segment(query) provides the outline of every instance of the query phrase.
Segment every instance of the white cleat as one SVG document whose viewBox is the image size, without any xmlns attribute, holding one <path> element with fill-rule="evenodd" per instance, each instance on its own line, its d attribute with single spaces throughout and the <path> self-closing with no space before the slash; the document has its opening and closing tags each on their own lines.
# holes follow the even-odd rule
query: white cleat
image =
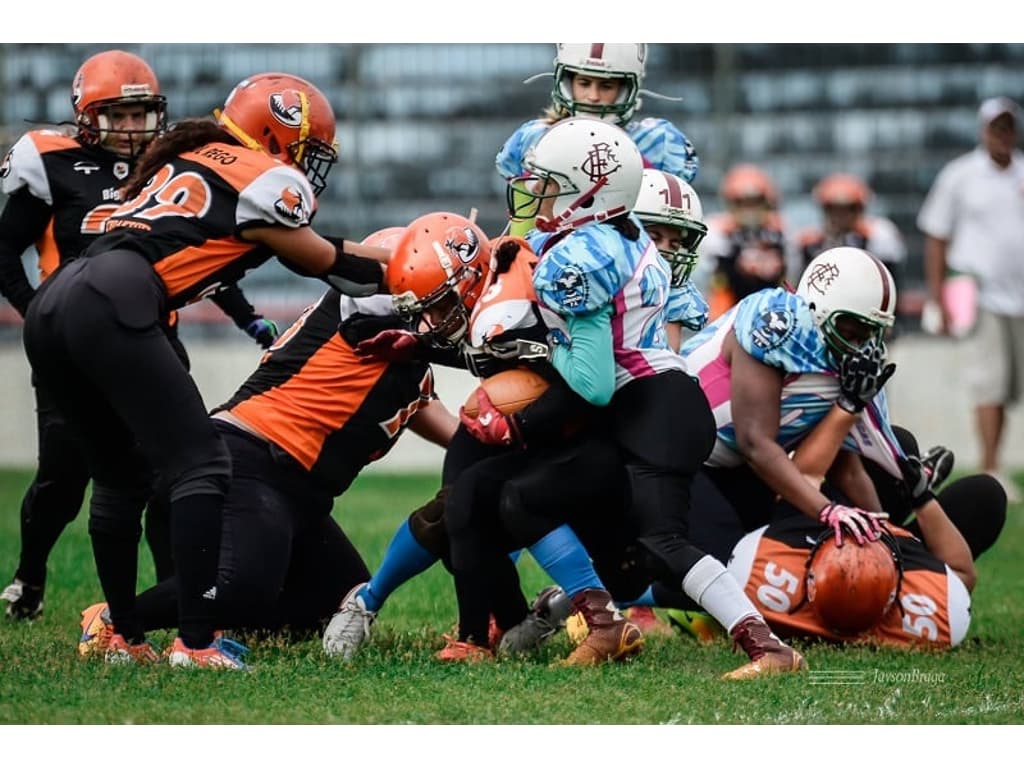
<svg viewBox="0 0 1024 768">
<path fill-rule="evenodd" d="M 328 656 L 350 660 L 355 653 L 369 638 L 372 625 L 376 617 L 376 612 L 368 610 L 361 596 L 357 594 L 367 583 L 363 583 L 355 585 L 342 601 L 339 611 L 333 616 L 324 633 L 322 640 L 323 649 Z"/>
</svg>

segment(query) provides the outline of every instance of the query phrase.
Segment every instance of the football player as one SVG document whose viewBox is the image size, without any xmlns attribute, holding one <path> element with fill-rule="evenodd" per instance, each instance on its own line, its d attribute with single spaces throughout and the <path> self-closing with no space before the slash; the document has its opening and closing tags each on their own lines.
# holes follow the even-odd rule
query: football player
<svg viewBox="0 0 1024 768">
<path fill-rule="evenodd" d="M 227 448 L 232 462 L 232 478 L 224 506 L 216 590 L 217 627 L 319 632 L 347 592 L 370 577 L 365 562 L 330 514 L 336 497 L 342 495 L 365 466 L 385 455 L 408 427 L 431 442 L 446 447 L 458 421 L 434 395 L 432 370 L 426 362 L 369 362 L 352 351 L 359 342 L 386 328 L 403 326 L 388 295 L 354 299 L 331 289 L 303 313 L 264 356 L 258 367 L 227 402 L 213 410 L 212 419 Z M 83 637 L 79 653 L 117 660 L 125 644 L 101 602 L 83 611 Z M 168 580 L 138 596 L 136 609 L 145 630 L 177 626 L 175 582 Z M 362 243 L 390 249 L 401 236 L 404 228 L 391 228 L 367 237 Z"/>
<path fill-rule="evenodd" d="M 724 175 L 718 192 L 727 209 L 708 220 L 708 234 L 700 248 L 703 257 L 698 283 L 707 287 L 711 319 L 716 319 L 741 299 L 761 289 L 782 285 L 787 273 L 787 243 L 784 224 L 778 212 L 779 198 L 776 186 L 764 170 L 753 164 L 741 164 L 733 167 Z"/>
<path fill-rule="evenodd" d="M 63 262 L 81 253 L 102 231 L 107 218 L 121 203 L 121 190 L 141 153 L 166 127 L 166 102 L 152 69 L 137 55 L 112 49 L 92 56 L 81 65 L 72 82 L 71 101 L 75 118 L 73 135 L 57 129 L 32 130 L 22 136 L 7 154 L 0 171 L 0 182 L 8 198 L 0 218 L 0 291 L 23 317 L 35 293 L 22 264 L 22 253 L 33 244 L 37 248 L 40 281 L 47 279 Z M 14 579 L 0 595 L 8 603 L 6 613 L 10 618 L 31 619 L 42 613 L 47 560 L 62 530 L 78 515 L 88 480 L 85 456 L 53 404 L 42 390 L 36 389 L 39 468 L 21 506 L 21 553 Z M 265 347 L 277 333 L 273 323 L 257 314 L 235 285 L 212 296 L 231 318 Z M 172 571 L 165 499 L 154 498 L 146 518 L 146 533 L 160 579 Z M 176 336 L 176 315 L 171 312 L 167 322 L 169 337 L 186 366 L 188 357 Z"/>
<path fill-rule="evenodd" d="M 509 188 L 511 220 L 510 234 L 521 236 L 534 226 L 532 216 L 524 216 L 519 207 L 530 202 L 518 196 L 527 172 L 523 164 L 527 152 L 554 123 L 567 117 L 581 115 L 594 116 L 624 128 L 642 153 L 646 166 L 661 170 L 692 182 L 699 171 L 699 156 L 688 137 L 667 119 L 637 117 L 642 94 L 664 98 L 642 88 L 648 53 L 647 44 L 602 43 L 597 44 L 557 44 L 550 104 L 543 116 L 523 123 L 505 142 L 495 159 L 497 170 L 506 181 L 513 182 Z M 546 75 L 534 75 L 526 83 Z"/>
<path fill-rule="evenodd" d="M 223 440 L 212 425 L 195 384 L 179 359 L 164 330 L 166 314 L 202 297 L 219 285 L 233 282 L 275 255 L 305 275 L 318 277 L 345 294 L 367 296 L 380 290 L 387 250 L 320 236 L 308 226 L 336 156 L 334 114 L 328 100 L 312 83 L 286 74 L 270 73 L 249 77 L 235 87 L 214 120 L 186 120 L 153 141 L 126 184 L 123 202 L 108 215 L 104 234 L 92 242 L 81 258 L 68 261 L 45 281 L 29 305 L 24 330 L 25 346 L 37 383 L 73 425 L 86 446 L 93 484 L 90 530 L 98 573 L 112 620 L 125 641 L 143 659 L 152 654 L 135 608 L 137 506 L 151 467 L 170 491 L 172 546 L 178 587 L 179 631 L 168 660 L 175 666 L 238 666 L 214 636 L 217 554 L 223 498 L 230 480 L 230 464 Z"/>
</svg>

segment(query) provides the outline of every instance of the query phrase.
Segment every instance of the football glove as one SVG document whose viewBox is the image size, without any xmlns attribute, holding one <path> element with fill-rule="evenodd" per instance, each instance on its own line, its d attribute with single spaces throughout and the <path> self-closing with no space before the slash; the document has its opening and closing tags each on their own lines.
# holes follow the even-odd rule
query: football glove
<svg viewBox="0 0 1024 768">
<path fill-rule="evenodd" d="M 522 444 L 520 431 L 513 415 L 505 416 L 496 408 L 483 388 L 479 386 L 476 390 L 476 395 L 478 406 L 478 414 L 474 417 L 467 415 L 464 406 L 460 407 L 459 416 L 461 422 L 472 436 L 480 442 L 487 445 L 502 445 L 509 446 Z"/>
<path fill-rule="evenodd" d="M 916 509 L 922 506 L 935 497 L 931 489 L 930 476 L 920 458 L 915 456 L 906 456 L 898 459 L 904 482 L 910 494 L 912 506 Z"/>
<path fill-rule="evenodd" d="M 870 339 L 857 352 L 845 355 L 840 362 L 839 371 L 840 394 L 835 403 L 842 409 L 852 414 L 860 413 L 882 388 L 895 371 L 897 365 L 885 362 L 886 349 L 884 343 L 875 339 Z"/>
<path fill-rule="evenodd" d="M 269 348 L 276 340 L 279 334 L 278 327 L 274 321 L 260 316 L 258 316 L 246 326 L 245 332 L 259 344 L 264 349 Z"/>
<path fill-rule="evenodd" d="M 852 533 L 858 545 L 863 545 L 868 541 L 873 541 L 879 539 L 882 532 L 880 521 L 888 518 L 888 514 L 883 512 L 872 512 L 853 507 L 830 503 L 819 512 L 819 521 L 833 529 L 837 546 L 841 547 L 843 543 L 843 527 Z"/>
<path fill-rule="evenodd" d="M 398 329 L 387 329 L 378 333 L 373 337 L 360 342 L 355 346 L 353 351 L 366 363 L 386 362 L 391 363 L 401 363 L 408 362 L 416 358 L 422 346 L 420 336 L 410 331 Z"/>
</svg>

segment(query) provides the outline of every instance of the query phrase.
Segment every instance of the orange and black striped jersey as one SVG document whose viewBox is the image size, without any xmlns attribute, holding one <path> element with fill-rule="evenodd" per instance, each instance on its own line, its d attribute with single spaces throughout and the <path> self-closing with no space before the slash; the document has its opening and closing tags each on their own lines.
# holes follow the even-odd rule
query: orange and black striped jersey
<svg viewBox="0 0 1024 768">
<path fill-rule="evenodd" d="M 126 201 L 111 214 L 105 225 L 106 234 L 91 245 L 88 253 L 124 248 L 137 251 L 149 260 L 167 288 L 168 309 L 176 309 L 201 297 L 222 285 L 235 282 L 273 255 L 267 248 L 238 236 L 246 227 L 275 225 L 294 229 L 308 225 L 316 207 L 316 199 L 306 177 L 296 169 L 258 151 L 231 144 L 214 142 L 180 154 L 157 171 L 135 198 Z"/>
<path fill-rule="evenodd" d="M 433 373 L 426 362 L 395 363 L 369 362 L 357 356 L 338 331 L 339 323 L 363 302 L 390 301 L 390 297 L 351 298 L 331 289 L 312 306 L 266 351 L 260 364 L 229 401 L 214 411 L 224 411 L 295 459 L 336 496 L 344 492 L 366 464 L 383 456 L 394 444 L 414 414 L 434 397 Z"/>
<path fill-rule="evenodd" d="M 9 196 L 24 191 L 50 209 L 51 215 L 45 226 L 40 220 L 39 231 L 27 233 L 29 238 L 24 247 L 34 243 L 39 255 L 40 279 L 45 279 L 61 262 L 82 252 L 103 232 L 103 223 L 120 204 L 120 188 L 129 176 L 131 168 L 127 161 L 98 146 L 81 144 L 78 139 L 55 130 L 33 130 L 23 135 L 7 154 L 0 169 L 3 192 Z"/>
<path fill-rule="evenodd" d="M 900 647 L 925 646 L 941 649 L 956 646 L 964 639 L 970 624 L 970 596 L 964 584 L 948 566 L 929 552 L 921 541 L 905 530 L 892 525 L 887 526 L 899 543 L 903 561 L 903 578 L 896 601 L 879 624 L 855 637 L 843 637 L 824 627 L 805 597 L 805 581 L 808 559 L 817 537 L 824 529 L 820 524 L 802 516 L 793 516 L 748 533 L 734 547 L 728 568 L 779 636 L 814 638 Z"/>
</svg>

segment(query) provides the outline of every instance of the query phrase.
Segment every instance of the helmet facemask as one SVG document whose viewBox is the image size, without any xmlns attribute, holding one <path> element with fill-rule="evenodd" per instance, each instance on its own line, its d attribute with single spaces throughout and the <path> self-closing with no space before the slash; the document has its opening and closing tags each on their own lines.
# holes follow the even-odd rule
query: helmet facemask
<svg viewBox="0 0 1024 768">
<path fill-rule="evenodd" d="M 325 142 L 316 138 L 308 138 L 289 145 L 289 151 L 294 159 L 294 164 L 304 172 L 316 196 L 320 195 L 326 187 L 328 174 L 338 159 L 338 151 L 336 146 L 329 145 Z"/>
<path fill-rule="evenodd" d="M 820 328 L 827 346 L 837 362 L 848 355 L 855 354 L 869 341 L 875 339 L 885 353 L 884 337 L 886 329 L 883 325 L 856 313 L 843 311 L 835 311 L 828 315 L 821 324 Z"/>
<path fill-rule="evenodd" d="M 144 97 L 126 97 L 95 101 L 84 108 L 77 114 L 77 123 L 80 137 L 83 143 L 104 146 L 128 158 L 135 158 L 142 154 L 150 142 L 167 130 L 166 98 L 160 95 L 148 95 Z M 110 111 L 117 108 L 128 109 L 139 106 L 143 107 L 145 116 L 143 128 L 135 129 L 115 128 L 110 116 Z M 110 147 L 108 143 L 115 136 L 126 136 L 129 143 L 129 151 L 125 154 Z"/>
<path fill-rule="evenodd" d="M 438 349 L 455 349 L 468 332 L 471 308 L 466 300 L 475 301 L 475 295 L 482 286 L 483 273 L 480 269 L 470 266 L 463 266 L 437 288 L 419 300 L 412 291 L 394 296 L 393 300 L 396 311 L 427 344 Z"/>
<path fill-rule="evenodd" d="M 621 126 L 627 123 L 639 106 L 638 94 L 640 87 L 639 80 L 635 74 L 619 73 L 612 75 L 606 72 L 570 68 L 563 65 L 557 65 L 555 73 L 555 83 L 551 96 L 553 103 L 572 116 L 589 116 L 598 118 Z M 572 82 L 576 74 L 596 80 L 616 80 L 619 84 L 619 92 L 615 101 L 608 104 L 597 104 L 587 101 L 578 101 L 573 98 Z"/>
<path fill-rule="evenodd" d="M 506 197 L 509 216 L 518 219 L 534 219 L 539 215 L 546 200 L 555 200 L 560 197 L 580 192 L 575 184 L 564 174 L 531 166 L 529 170 L 534 172 L 529 175 L 520 177 L 509 183 L 506 189 Z"/>
<path fill-rule="evenodd" d="M 678 233 L 672 240 L 678 240 L 679 244 L 674 248 L 658 248 L 659 253 L 669 265 L 672 275 L 671 286 L 678 288 L 685 284 L 690 278 L 698 260 L 697 248 L 707 234 L 707 227 L 701 222 L 685 218 L 647 215 L 637 215 L 645 226 L 660 225 L 672 228 Z"/>
</svg>

